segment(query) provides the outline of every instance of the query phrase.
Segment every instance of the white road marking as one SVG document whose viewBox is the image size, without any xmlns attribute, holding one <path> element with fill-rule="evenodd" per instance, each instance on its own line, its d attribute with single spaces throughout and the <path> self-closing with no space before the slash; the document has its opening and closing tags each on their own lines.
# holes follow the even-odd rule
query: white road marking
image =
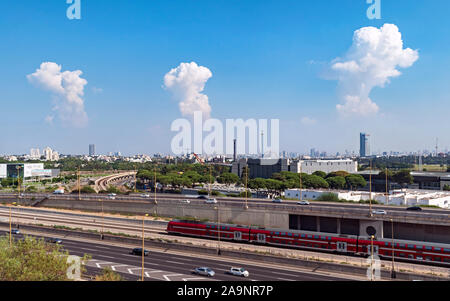
<svg viewBox="0 0 450 301">
<path fill-rule="evenodd" d="M 167 275 L 163 275 L 163 276 L 166 281 L 172 281 L 168 278 L 170 277 L 181 276 L 184 276 L 181 274 L 171 274 Z"/>
<path fill-rule="evenodd" d="M 282 278 L 277 278 L 278 280 L 287 281 L 294 281 L 296 280 Z"/>
<path fill-rule="evenodd" d="M 167 263 L 179 264 L 184 265 L 187 263 L 183 263 L 172 261 L 168 261 L 166 260 Z"/>
<path fill-rule="evenodd" d="M 128 272 L 131 274 L 133 274 L 132 270 L 139 270 L 137 269 L 142 270 L 142 268 L 140 267 L 137 268 L 132 268 L 128 269 Z"/>
<path fill-rule="evenodd" d="M 113 265 L 115 266 L 111 266 L 111 269 L 114 271 L 116 271 L 116 268 L 119 267 L 125 267 L 129 265 Z"/>
<path fill-rule="evenodd" d="M 277 274 L 286 276 L 297 277 L 298 277 L 298 276 L 290 274 L 283 273 L 279 272 L 272 272 L 270 273 Z"/>
</svg>

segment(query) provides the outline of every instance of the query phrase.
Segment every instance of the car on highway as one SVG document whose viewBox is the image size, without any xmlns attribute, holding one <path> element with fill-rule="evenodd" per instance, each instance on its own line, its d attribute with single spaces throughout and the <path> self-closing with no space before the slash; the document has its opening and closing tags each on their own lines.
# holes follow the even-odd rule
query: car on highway
<svg viewBox="0 0 450 301">
<path fill-rule="evenodd" d="M 20 231 L 17 229 L 12 229 L 11 232 L 11 234 L 20 234 Z"/>
<path fill-rule="evenodd" d="M 108 194 L 108 196 L 117 196 L 117 194 L 115 193 L 112 193 Z"/>
<path fill-rule="evenodd" d="M 209 277 L 213 277 L 215 274 L 215 272 L 211 269 L 207 267 L 198 267 L 194 269 L 193 273 L 199 275 L 207 276 Z"/>
<path fill-rule="evenodd" d="M 207 204 L 216 204 L 217 202 L 217 200 L 215 199 L 206 199 L 205 202 Z"/>
<path fill-rule="evenodd" d="M 190 204 L 190 200 L 184 199 L 186 200 L 181 200 L 180 203 L 185 204 Z"/>
<path fill-rule="evenodd" d="M 47 238 L 45 241 L 49 243 L 60 244 L 62 244 L 62 240 L 58 238 Z"/>
<path fill-rule="evenodd" d="M 385 215 L 388 213 L 384 210 L 376 209 L 377 210 L 372 210 L 372 214 L 379 215 Z"/>
<path fill-rule="evenodd" d="M 138 255 L 142 256 L 142 248 L 135 248 L 129 253 L 133 255 Z M 149 255 L 149 251 L 144 249 L 144 256 L 148 256 Z"/>
<path fill-rule="evenodd" d="M 245 277 L 249 277 L 249 272 L 243 268 L 233 267 L 231 267 L 230 270 L 227 271 L 227 274 L 230 274 L 236 276 Z"/>
<path fill-rule="evenodd" d="M 406 210 L 411 211 L 422 211 L 422 208 L 417 206 L 412 206 L 414 207 L 410 207 L 406 208 Z"/>
<path fill-rule="evenodd" d="M 299 205 L 309 205 L 311 204 L 307 201 L 300 201 L 296 203 Z"/>
<path fill-rule="evenodd" d="M 208 199 L 208 197 L 203 195 L 201 195 L 196 198 L 198 199 L 206 199 L 204 200 Z"/>
<path fill-rule="evenodd" d="M 273 199 L 272 202 L 275 203 L 282 203 L 282 200 L 278 198 L 277 199 Z"/>
<path fill-rule="evenodd" d="M 150 198 L 150 194 L 141 194 L 141 197 L 146 198 Z"/>
</svg>

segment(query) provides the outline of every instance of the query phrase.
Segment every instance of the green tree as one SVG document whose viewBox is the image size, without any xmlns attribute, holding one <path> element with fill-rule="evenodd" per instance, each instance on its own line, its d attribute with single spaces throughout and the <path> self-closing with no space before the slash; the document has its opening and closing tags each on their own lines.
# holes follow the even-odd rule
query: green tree
<svg viewBox="0 0 450 301">
<path fill-rule="evenodd" d="M 318 176 L 322 178 L 324 178 L 328 175 L 324 172 L 322 171 L 316 171 L 312 174 Z"/>
<path fill-rule="evenodd" d="M 411 175 L 409 170 L 408 170 L 405 169 L 395 173 L 392 178 L 394 179 L 392 180 L 398 183 L 398 184 L 403 185 L 412 184 L 414 179 L 413 178 Z"/>
<path fill-rule="evenodd" d="M 96 193 L 96 192 L 92 187 L 88 186 L 83 186 L 80 190 L 81 193 L 88 194 Z M 76 190 L 72 192 L 77 192 Z"/>
<path fill-rule="evenodd" d="M 267 188 L 266 185 L 266 180 L 262 178 L 257 178 L 249 180 L 248 188 L 253 189 L 262 189 Z"/>
<path fill-rule="evenodd" d="M 316 188 L 314 189 L 321 188 L 329 188 L 329 186 L 328 182 L 324 179 L 316 175 L 309 175 L 305 176 L 302 176 L 302 186 L 309 188 Z"/>
<path fill-rule="evenodd" d="M 228 172 L 224 172 L 226 173 L 222 173 L 218 178 L 218 182 L 224 184 L 228 184 L 239 183 L 239 178 L 236 174 Z"/>
<path fill-rule="evenodd" d="M 327 193 L 323 194 L 315 200 L 318 200 L 316 201 L 331 202 L 338 202 L 340 201 L 337 195 L 333 193 Z"/>
<path fill-rule="evenodd" d="M 27 236 L 22 240 L 14 240 L 12 246 L 9 245 L 9 238 L 3 235 L 0 239 L 0 281 L 64 281 L 68 280 L 67 273 L 70 264 L 67 263 L 67 256 L 70 254 L 66 251 L 62 251 L 60 246 L 51 244 L 45 243 L 43 239 L 38 239 Z M 89 259 L 87 255 L 81 260 L 85 261 Z M 85 268 L 81 267 L 81 273 L 85 272 Z"/>
<path fill-rule="evenodd" d="M 351 174 L 345 171 L 335 171 L 337 172 L 332 172 L 327 175 L 326 178 L 340 176 L 340 177 L 344 177 L 344 178 L 348 176 L 349 175 Z"/>
<path fill-rule="evenodd" d="M 338 176 L 334 176 L 336 177 L 330 177 L 326 179 L 326 180 L 331 188 L 336 189 L 344 189 L 346 185 L 346 180 L 344 177 Z"/>
<path fill-rule="evenodd" d="M 346 187 L 349 189 L 353 189 L 362 188 L 366 186 L 367 184 L 366 180 L 360 175 L 352 174 L 349 175 L 345 177 L 346 183 Z"/>
</svg>

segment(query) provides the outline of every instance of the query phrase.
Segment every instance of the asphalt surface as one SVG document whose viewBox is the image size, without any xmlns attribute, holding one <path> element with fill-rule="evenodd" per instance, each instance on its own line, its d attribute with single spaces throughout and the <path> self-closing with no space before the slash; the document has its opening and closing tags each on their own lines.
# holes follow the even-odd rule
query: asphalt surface
<svg viewBox="0 0 450 301">
<path fill-rule="evenodd" d="M 208 280 L 231 281 L 341 281 L 352 280 L 352 277 L 323 275 L 313 272 L 306 272 L 295 270 L 290 270 L 284 267 L 276 268 L 248 262 L 244 265 L 230 262 L 225 259 L 205 257 L 201 258 L 197 255 L 189 256 L 162 252 L 160 251 L 150 250 L 150 254 L 145 257 L 145 281 L 203 281 Z M 94 276 L 99 273 L 106 267 L 111 267 L 126 280 L 139 280 L 141 276 L 141 255 L 130 255 L 131 248 L 85 241 L 79 241 L 61 238 L 63 240 L 62 247 L 72 255 L 82 256 L 86 254 L 92 255 L 92 260 L 87 263 L 88 276 Z M 249 271 L 251 277 L 245 278 L 226 274 L 226 271 L 232 266 L 243 267 Z M 204 266 L 209 267 L 216 272 L 215 276 L 211 278 L 192 274 L 191 271 L 197 267 L 202 267 Z M 21 239 L 23 234 L 13 235 L 17 239 Z M 0 235 L 8 234 L 8 232 L 0 231 Z"/>
<path fill-rule="evenodd" d="M 274 203 L 270 200 L 262 199 L 248 199 L 247 202 L 249 204 L 284 206 L 286 205 L 294 207 L 312 207 L 324 208 L 329 207 L 331 211 L 334 208 L 343 208 L 367 210 L 368 213 L 370 208 L 369 204 L 349 203 L 343 203 L 321 202 L 310 201 L 310 205 L 296 205 L 297 201 L 285 200 L 281 203 Z M 423 214 L 450 215 L 450 209 L 428 208 L 422 208 L 422 212 L 407 211 L 405 206 L 372 205 L 372 209 L 380 209 L 388 211 L 386 212 L 393 211 L 407 215 L 416 216 Z M 157 193 L 156 197 L 158 202 L 166 200 L 171 201 L 175 201 L 185 199 L 189 199 L 193 203 L 204 203 L 204 200 L 197 200 L 197 196 L 187 195 L 171 194 Z M 115 201 L 119 200 L 125 202 L 154 202 L 154 194 L 150 192 L 150 198 L 143 197 L 139 194 L 131 194 L 126 196 L 118 195 L 114 197 Z M 59 195 L 39 193 L 32 194 L 26 193 L 22 198 L 28 198 L 35 197 L 36 199 L 48 197 L 50 199 L 78 199 L 78 194 L 69 194 Z M 222 205 L 231 204 L 244 204 L 246 200 L 242 198 L 219 197 L 215 197 Z M 81 194 L 81 200 L 111 200 L 107 194 Z M 16 198 L 18 194 L 6 193 L 0 193 L 0 197 L 9 198 Z"/>
</svg>

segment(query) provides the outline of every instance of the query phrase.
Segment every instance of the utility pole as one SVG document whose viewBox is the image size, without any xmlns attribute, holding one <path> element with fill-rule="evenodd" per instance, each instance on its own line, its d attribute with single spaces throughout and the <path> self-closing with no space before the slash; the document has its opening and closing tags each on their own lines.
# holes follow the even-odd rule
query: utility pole
<svg viewBox="0 0 450 301">
<path fill-rule="evenodd" d="M 371 203 L 372 195 L 372 180 L 371 182 L 372 176 L 372 162 L 370 158 L 370 162 L 369 179 L 369 203 L 370 217 L 374 216 L 373 215 L 372 210 L 372 201 Z"/>
<path fill-rule="evenodd" d="M 81 190 L 80 181 L 80 169 L 78 166 L 77 173 L 78 189 L 78 200 L 82 199 L 81 198 L 81 193 L 80 188 Z"/>
<path fill-rule="evenodd" d="M 394 266 L 394 259 L 395 255 L 394 248 L 394 234 L 393 219 L 390 219 L 391 223 L 392 230 L 391 228 L 392 239 L 391 243 L 392 247 L 392 263 L 391 278 L 394 279 L 396 278 L 396 274 Z"/>
<path fill-rule="evenodd" d="M 389 202 L 388 191 L 388 170 L 387 167 L 385 172 L 386 174 L 386 184 L 385 182 L 386 186 L 386 204 L 387 206 Z"/>
</svg>

